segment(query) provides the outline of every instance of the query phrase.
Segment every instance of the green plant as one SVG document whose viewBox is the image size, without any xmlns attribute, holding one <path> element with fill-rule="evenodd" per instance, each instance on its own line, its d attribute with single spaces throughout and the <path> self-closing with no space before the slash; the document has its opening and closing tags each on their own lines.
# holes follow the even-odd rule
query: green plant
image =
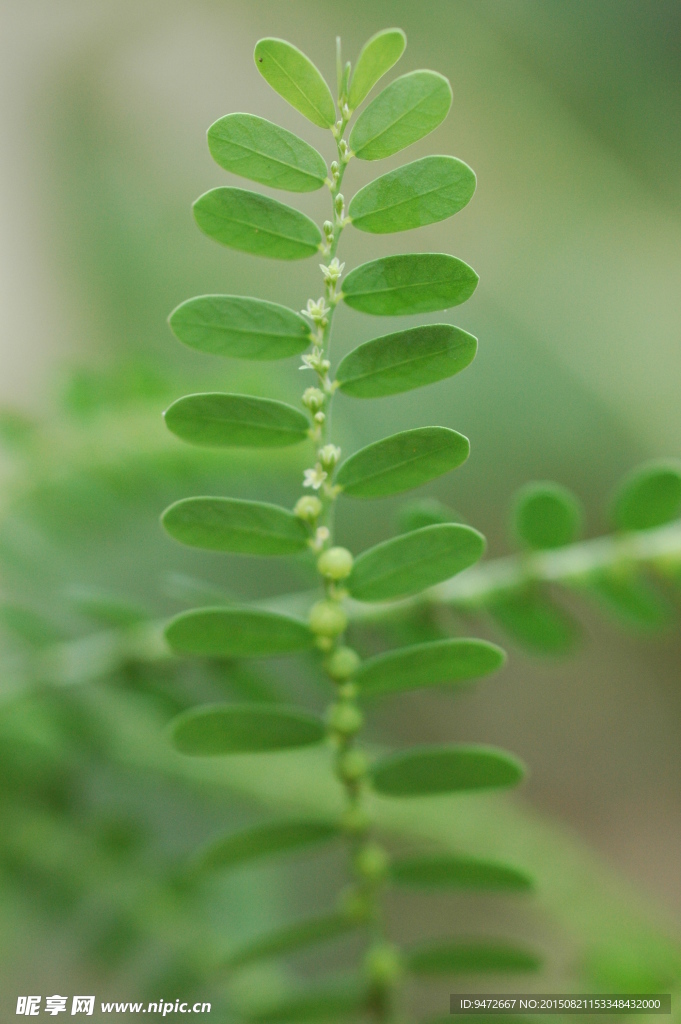
<svg viewBox="0 0 681 1024">
<path fill-rule="evenodd" d="M 309 608 L 306 621 L 263 608 L 226 606 L 192 609 L 173 618 L 165 632 L 170 646 L 178 655 L 231 658 L 276 656 L 315 649 L 336 694 L 324 720 L 298 708 L 252 704 L 205 705 L 185 712 L 172 725 L 173 742 L 181 753 L 198 756 L 267 752 L 329 741 L 333 749 L 333 770 L 345 793 L 345 808 L 337 821 L 281 821 L 225 840 L 206 855 L 213 868 L 345 834 L 353 884 L 341 894 L 337 912 L 262 938 L 232 955 L 232 968 L 359 929 L 368 937 L 360 975 L 257 1012 L 263 1020 L 324 1018 L 363 1009 L 382 1021 L 398 1013 L 396 995 L 405 972 L 424 977 L 474 971 L 534 970 L 541 962 L 537 954 L 504 942 L 478 942 L 459 936 L 404 951 L 386 933 L 382 903 L 386 885 L 526 891 L 532 880 L 517 867 L 460 856 L 415 856 L 391 864 L 386 849 L 378 842 L 366 806 L 366 789 L 395 798 L 508 787 L 520 782 L 525 770 L 516 758 L 493 747 L 462 745 L 419 747 L 371 758 L 358 742 L 365 719 L 359 703 L 373 694 L 480 678 L 500 668 L 505 653 L 488 641 L 462 638 L 430 640 L 362 660 L 346 642 L 348 599 L 373 606 L 415 596 L 472 566 L 484 553 L 484 538 L 472 527 L 428 514 L 405 532 L 356 556 L 334 542 L 334 506 L 341 494 L 357 499 L 379 498 L 415 488 L 461 465 L 469 455 L 469 440 L 453 430 L 436 426 L 408 430 L 377 441 L 343 460 L 329 428 L 334 393 L 367 400 L 411 390 L 457 374 L 474 360 L 476 339 L 450 324 L 430 324 L 379 337 L 350 352 L 332 374 L 330 347 L 333 319 L 339 302 L 374 316 L 414 315 L 447 309 L 468 300 L 477 286 L 478 275 L 462 260 L 443 253 L 413 253 L 381 258 L 346 271 L 337 254 L 342 233 L 349 224 L 367 233 L 393 233 L 444 220 L 461 210 L 474 195 L 475 177 L 469 166 L 449 155 L 425 157 L 380 176 L 355 194 L 347 206 L 340 187 L 351 159 L 377 160 L 401 151 L 436 128 L 447 115 L 453 97 L 448 80 L 433 71 L 413 71 L 394 80 L 362 112 L 344 137 L 355 111 L 404 51 L 405 34 L 392 28 L 369 39 L 354 68 L 342 64 L 338 42 L 338 109 L 318 69 L 294 46 L 279 39 L 262 39 L 255 48 L 255 65 L 271 86 L 313 123 L 331 132 L 338 152 L 328 171 L 323 157 L 300 138 L 253 114 L 228 114 L 207 132 L 211 154 L 224 169 L 272 187 L 297 192 L 329 188 L 332 214 L 321 229 L 301 212 L 263 195 L 231 186 L 209 190 L 193 206 L 198 225 L 211 239 L 245 252 L 285 260 L 322 256 L 323 296 L 309 300 L 303 314 L 259 299 L 211 294 L 186 301 L 171 314 L 170 324 L 178 339 L 200 351 L 252 360 L 279 359 L 303 352 L 301 368 L 317 377 L 301 396 L 305 413 L 280 402 L 243 395 L 216 393 L 190 395 L 172 403 L 165 416 L 168 429 L 189 443 L 211 447 L 281 447 L 313 440 L 315 463 L 303 472 L 305 493 L 292 511 L 269 504 L 226 497 L 189 497 L 169 506 L 162 518 L 167 532 L 184 545 L 267 557 L 313 551 L 323 593 Z"/>
</svg>

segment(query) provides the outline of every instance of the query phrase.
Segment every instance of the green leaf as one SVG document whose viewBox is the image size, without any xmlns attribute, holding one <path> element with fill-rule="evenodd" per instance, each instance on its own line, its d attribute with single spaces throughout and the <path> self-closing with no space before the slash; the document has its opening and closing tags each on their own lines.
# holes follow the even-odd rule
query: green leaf
<svg viewBox="0 0 681 1024">
<path fill-rule="evenodd" d="M 349 148 L 359 159 L 370 160 L 382 159 L 400 151 L 432 132 L 446 117 L 452 102 L 452 92 L 450 84 L 444 76 L 429 70 L 417 70 L 397 78 L 374 99 L 358 118 L 349 136 Z"/>
<path fill-rule="evenodd" d="M 645 464 L 632 471 L 622 482 L 615 495 L 612 508 L 612 521 L 617 528 L 624 530 L 642 530 L 657 527 L 678 518 L 681 514 L 681 464 L 671 460 L 661 460 Z"/>
<path fill-rule="evenodd" d="M 237 950 L 223 962 L 222 966 L 229 969 L 241 967 L 265 958 L 291 953 L 317 943 L 334 939 L 360 928 L 360 923 L 337 913 L 286 926 L 254 940 Z"/>
<path fill-rule="evenodd" d="M 502 972 L 525 972 L 538 970 L 542 965 L 542 961 L 537 955 L 523 948 L 500 942 L 488 941 L 443 941 L 422 946 L 407 953 L 407 964 L 412 973 L 429 976 L 453 973 Z"/>
<path fill-rule="evenodd" d="M 575 649 L 580 635 L 580 628 L 571 615 L 561 607 L 557 605 L 545 594 L 533 589 L 501 593 L 486 602 L 486 608 L 498 623 L 519 646 L 537 654 L 556 655 L 565 654 Z"/>
<path fill-rule="evenodd" d="M 374 86 L 400 58 L 406 46 L 406 37 L 402 29 L 392 28 L 378 32 L 367 41 L 359 55 L 351 81 L 348 99 L 348 107 L 354 111 L 362 102 Z"/>
<path fill-rule="evenodd" d="M 464 262 L 448 254 L 430 253 L 414 253 L 384 257 L 361 265 L 350 272 L 344 282 L 342 296 L 348 306 L 371 315 L 406 315 L 444 310 L 464 302 L 473 294 L 479 279 L 475 271 Z"/>
<path fill-rule="evenodd" d="M 474 358 L 477 350 L 477 339 L 464 331 L 447 323 L 422 326 L 376 338 L 361 345 L 346 356 L 339 365 L 336 378 L 343 393 L 359 398 L 373 398 L 405 392 L 453 376 L 468 366 Z"/>
<path fill-rule="evenodd" d="M 217 393 L 207 393 L 186 396 L 174 402 L 164 414 L 167 427 L 181 439 L 195 445 L 210 447 L 281 447 L 299 443 L 308 438 L 309 422 L 305 415 L 291 406 L 277 401 L 244 395 Z"/>
<path fill-rule="evenodd" d="M 202 870 L 230 869 L 259 858 L 300 849 L 331 840 L 339 834 L 338 826 L 327 821 L 299 819 L 268 822 L 222 838 L 214 842 L 203 851 L 197 861 L 197 867 Z"/>
<path fill-rule="evenodd" d="M 588 590 L 595 595 L 601 605 L 613 614 L 624 624 L 645 630 L 658 629 L 670 624 L 674 617 L 674 609 L 659 590 L 655 589 L 643 576 L 626 570 L 620 571 L 613 570 L 591 574 L 586 585 Z"/>
<path fill-rule="evenodd" d="M 411 502 L 401 508 L 398 517 L 399 532 L 404 533 L 427 526 L 443 523 L 464 523 L 464 519 L 457 512 L 438 500 L 432 499 L 423 499 Z"/>
<path fill-rule="evenodd" d="M 286 41 L 276 38 L 263 38 L 255 45 L 254 58 L 257 69 L 275 91 L 307 118 L 319 127 L 330 128 L 334 126 L 336 118 L 335 104 L 329 88 L 321 74 L 309 58 L 294 46 Z"/>
<path fill-rule="evenodd" d="M 287 260 L 302 259 L 319 253 L 322 237 L 318 227 L 309 217 L 295 209 L 269 197 L 239 188 L 223 186 L 208 191 L 198 198 L 193 205 L 194 215 L 199 228 L 207 235 L 223 245 L 259 256 Z"/>
<path fill-rule="evenodd" d="M 303 522 L 290 511 L 272 504 L 235 499 L 207 497 L 195 497 L 181 500 L 171 505 L 162 515 L 162 523 L 167 532 L 175 539 L 188 546 L 211 550 L 260 555 L 283 555 L 295 553 L 307 549 L 308 532 Z"/>
<path fill-rule="evenodd" d="M 417 747 L 385 757 L 374 764 L 371 770 L 373 785 L 378 793 L 389 796 L 410 797 L 504 787 L 517 784 L 525 776 L 525 768 L 519 760 L 506 752 L 492 747 L 456 745 L 452 746 L 427 746 Z"/>
<path fill-rule="evenodd" d="M 347 584 L 350 593 L 355 599 L 365 601 L 383 601 L 415 594 L 453 576 L 481 559 L 485 545 L 484 537 L 474 529 L 458 524 L 440 524 L 427 527 L 387 540 L 363 553 L 356 559 Z"/>
<path fill-rule="evenodd" d="M 471 857 L 444 854 L 439 856 L 412 857 L 396 861 L 391 866 L 390 872 L 392 880 L 400 885 L 413 888 L 434 889 L 448 888 L 520 892 L 528 892 L 533 890 L 534 882 L 528 874 L 512 866 Z"/>
<path fill-rule="evenodd" d="M 241 1011 L 246 1019 L 254 1024 L 287 1024 L 291 1022 L 331 1021 L 348 1017 L 355 1019 L 366 998 L 366 989 L 352 977 L 341 981 L 328 982 L 306 990 L 295 992 L 268 1005 L 250 1008 L 246 1007 Z"/>
<path fill-rule="evenodd" d="M 323 186 L 328 174 L 324 159 L 314 148 L 291 132 L 263 118 L 248 113 L 234 113 L 222 117 L 209 128 L 207 137 L 209 149 L 215 161 L 226 170 L 270 187 L 295 192 L 307 192 L 316 190 Z"/>
<path fill-rule="evenodd" d="M 193 655 L 213 657 L 264 657 L 301 651 L 313 647 L 314 638 L 306 624 L 298 620 L 276 613 L 246 608 L 233 607 L 198 608 L 181 613 L 170 621 L 165 631 L 166 639 L 174 652 L 181 655 Z"/>
<path fill-rule="evenodd" d="M 505 653 L 501 648 L 484 640 L 456 638 L 423 643 L 387 652 L 364 661 L 355 677 L 361 696 L 397 692 L 431 686 L 458 684 L 487 675 L 500 669 L 505 661 Z"/>
<path fill-rule="evenodd" d="M 348 212 L 354 226 L 360 230 L 373 233 L 392 233 L 416 228 L 444 220 L 459 212 L 472 198 L 476 185 L 475 174 L 465 163 L 451 156 L 429 156 L 403 166 L 376 179 L 365 186 L 351 200 Z"/>
<path fill-rule="evenodd" d="M 281 305 L 254 298 L 224 295 L 207 295 L 190 299 L 179 305 L 170 315 L 169 324 L 176 337 L 191 348 L 214 355 L 251 360 L 277 360 L 301 353 L 311 344 L 310 326 L 298 313 Z"/>
<path fill-rule="evenodd" d="M 453 430 L 443 427 L 424 427 L 398 433 L 371 444 L 348 458 L 340 467 L 335 481 L 346 493 L 355 497 L 371 498 L 386 496 L 417 487 L 459 466 L 467 459 L 470 449 L 467 438 Z"/>
<path fill-rule="evenodd" d="M 326 734 L 323 721 L 303 712 L 254 704 L 215 704 L 189 710 L 175 719 L 171 726 L 173 744 L 180 753 L 196 756 L 209 756 L 274 751 L 305 746 L 321 742 Z"/>
<path fill-rule="evenodd" d="M 517 492 L 514 500 L 513 517 L 513 530 L 518 539 L 524 544 L 533 549 L 548 549 L 557 548 L 573 543 L 580 536 L 582 521 L 582 510 L 579 501 L 567 488 L 552 482 L 528 483 Z"/>
</svg>

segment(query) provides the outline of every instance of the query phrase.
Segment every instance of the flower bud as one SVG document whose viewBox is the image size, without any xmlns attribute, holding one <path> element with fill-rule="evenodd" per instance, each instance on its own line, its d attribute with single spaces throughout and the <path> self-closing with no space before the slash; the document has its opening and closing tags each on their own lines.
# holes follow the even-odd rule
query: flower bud
<svg viewBox="0 0 681 1024">
<path fill-rule="evenodd" d="M 334 580 L 341 580 L 346 578 L 350 575 L 353 565 L 353 557 L 349 550 L 342 547 L 332 547 L 322 553 L 317 562 L 317 567 L 320 574 L 329 579 Z"/>
<path fill-rule="evenodd" d="M 322 512 L 323 508 L 322 502 L 316 496 L 304 496 L 299 499 L 294 508 L 294 514 L 299 518 L 307 522 L 314 522 Z"/>
<path fill-rule="evenodd" d="M 343 633 L 347 626 L 347 615 L 338 603 L 330 601 L 319 601 L 311 608 L 309 616 L 309 624 L 312 632 L 322 637 L 334 637 Z"/>
<path fill-rule="evenodd" d="M 304 406 L 314 413 L 321 409 L 324 405 L 325 397 L 324 393 L 319 388 L 313 387 L 309 387 L 303 392 L 302 402 Z"/>
<path fill-rule="evenodd" d="M 333 469 L 339 460 L 341 453 L 341 449 L 333 444 L 326 444 L 318 452 L 318 458 L 324 470 L 328 471 Z"/>
</svg>

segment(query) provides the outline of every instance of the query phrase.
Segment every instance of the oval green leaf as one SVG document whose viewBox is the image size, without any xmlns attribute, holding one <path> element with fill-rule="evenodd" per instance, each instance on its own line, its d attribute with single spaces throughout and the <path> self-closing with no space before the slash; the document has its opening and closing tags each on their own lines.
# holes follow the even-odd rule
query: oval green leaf
<svg viewBox="0 0 681 1024">
<path fill-rule="evenodd" d="M 288 42 L 277 38 L 263 38 L 255 45 L 254 58 L 256 67 L 271 87 L 291 105 L 316 125 L 323 128 L 331 128 L 335 124 L 336 116 L 335 104 L 329 88 L 320 72 L 305 54 Z"/>
<path fill-rule="evenodd" d="M 215 607 L 189 610 L 173 618 L 165 629 L 165 636 L 172 650 L 177 654 L 216 657 L 258 657 L 271 656 L 302 651 L 313 646 L 314 638 L 306 624 L 300 621 L 277 613 L 237 607 Z"/>
<path fill-rule="evenodd" d="M 178 306 L 169 316 L 169 324 L 176 337 L 191 348 L 214 355 L 251 360 L 277 360 L 301 353 L 309 346 L 312 339 L 309 324 L 297 313 L 282 305 L 254 298 L 226 295 L 206 295 L 189 299 Z"/>
<path fill-rule="evenodd" d="M 612 510 L 612 519 L 615 526 L 623 530 L 643 530 L 663 525 L 681 516 L 681 464 L 675 461 L 653 461 L 641 466 L 630 473 L 622 482 L 614 498 Z"/>
<path fill-rule="evenodd" d="M 485 603 L 486 607 L 493 617 L 512 639 L 522 648 L 538 654 L 554 655 L 565 654 L 574 649 L 580 636 L 580 627 L 569 613 L 555 603 L 544 593 L 529 589 L 500 593 Z"/>
<path fill-rule="evenodd" d="M 308 437 L 309 422 L 305 415 L 291 406 L 277 401 L 244 395 L 217 393 L 207 393 L 186 396 L 174 402 L 164 414 L 167 427 L 177 436 L 191 444 L 208 447 L 281 447 L 299 443 Z"/>
<path fill-rule="evenodd" d="M 485 539 L 478 531 L 460 524 L 440 524 L 422 528 L 388 540 L 364 552 L 356 559 L 347 584 L 350 593 L 356 600 L 369 601 L 391 600 L 417 593 L 449 578 L 478 561 L 484 552 Z"/>
<path fill-rule="evenodd" d="M 506 752 L 493 747 L 457 745 L 453 746 L 428 746 L 418 747 L 383 758 L 374 764 L 370 773 L 375 791 L 387 796 L 410 797 L 505 787 L 518 784 L 525 775 L 525 768 L 519 760 Z"/>
<path fill-rule="evenodd" d="M 604 571 L 590 575 L 586 587 L 597 599 L 601 605 L 624 624 L 643 630 L 651 630 L 658 629 L 670 624 L 674 617 L 674 608 L 661 591 L 654 587 L 644 576 L 624 569 L 623 571 Z"/>
<path fill-rule="evenodd" d="M 197 497 L 180 500 L 169 507 L 162 515 L 162 524 L 170 536 L 186 545 L 203 549 L 257 555 L 284 555 L 296 553 L 306 549 L 309 535 L 304 523 L 289 510 L 271 504 L 237 499 L 206 497 Z"/>
<path fill-rule="evenodd" d="M 202 852 L 197 860 L 197 869 L 202 870 L 220 870 L 231 869 L 259 858 L 304 848 L 331 840 L 339 834 L 338 826 L 329 822 L 302 819 L 270 822 L 221 838 L 211 844 Z"/>
<path fill-rule="evenodd" d="M 209 149 L 216 163 L 226 170 L 270 187 L 295 192 L 307 192 L 316 190 L 323 186 L 328 174 L 324 159 L 314 148 L 291 132 L 263 118 L 248 113 L 234 113 L 222 117 L 209 128 L 207 136 Z"/>
<path fill-rule="evenodd" d="M 557 548 L 573 543 L 580 536 L 582 521 L 582 510 L 579 501 L 566 487 L 550 482 L 528 483 L 517 492 L 514 500 L 513 517 L 513 530 L 520 542 L 536 550 Z"/>
<path fill-rule="evenodd" d="M 254 704 L 224 704 L 194 708 L 177 717 L 171 726 L 173 744 L 180 753 L 195 756 L 209 756 L 276 751 L 320 743 L 326 734 L 323 721 L 303 712 Z"/>
<path fill-rule="evenodd" d="M 406 46 L 406 35 L 401 29 L 392 28 L 378 32 L 367 41 L 359 55 L 351 80 L 348 101 L 349 110 L 355 110 L 366 97 L 374 86 L 400 58 Z"/>
<path fill-rule="evenodd" d="M 349 136 L 349 148 L 359 159 L 370 160 L 382 159 L 404 149 L 433 131 L 446 117 L 452 102 L 452 91 L 448 80 L 440 74 L 429 70 L 417 70 L 397 78 L 380 93 L 360 115 Z"/>
<path fill-rule="evenodd" d="M 352 497 L 370 498 L 386 496 L 417 487 L 459 466 L 467 459 L 470 449 L 467 438 L 453 430 L 443 427 L 424 427 L 398 433 L 367 446 L 348 458 L 340 467 L 335 481 Z"/>
<path fill-rule="evenodd" d="M 237 950 L 223 961 L 222 966 L 228 969 L 239 968 L 260 960 L 279 955 L 285 955 L 321 942 L 332 940 L 357 929 L 361 924 L 357 921 L 336 913 L 297 923 L 280 929 L 256 939 Z"/>
<path fill-rule="evenodd" d="M 322 240 L 321 234 L 316 224 L 303 213 L 272 198 L 239 188 L 223 186 L 208 191 L 198 198 L 192 207 L 198 227 L 207 235 L 225 246 L 256 255 L 285 260 L 301 259 L 318 254 Z"/>
<path fill-rule="evenodd" d="M 466 368 L 474 359 L 477 349 L 477 339 L 461 329 L 448 324 L 435 324 L 422 326 L 383 336 L 362 344 L 343 359 L 338 367 L 336 378 L 343 393 L 360 398 L 373 398 L 405 392 L 451 377 Z"/>
<path fill-rule="evenodd" d="M 386 257 L 363 264 L 351 271 L 344 282 L 342 296 L 347 305 L 362 312 L 374 315 L 406 315 L 443 310 L 465 302 L 474 292 L 479 279 L 475 271 L 464 262 L 448 254 L 430 253 L 414 253 Z"/>
<path fill-rule="evenodd" d="M 376 179 L 360 190 L 351 201 L 348 212 L 354 226 L 360 230 L 373 233 L 392 233 L 416 228 L 448 219 L 465 207 L 475 193 L 476 181 L 475 173 L 465 163 L 451 156 L 429 156 L 403 166 Z"/>
<path fill-rule="evenodd" d="M 392 880 L 399 885 L 412 888 L 433 889 L 449 888 L 494 891 L 527 892 L 534 890 L 534 882 L 528 874 L 514 867 L 504 864 L 481 860 L 471 856 L 444 855 L 406 858 L 393 863 L 390 870 Z"/>
<path fill-rule="evenodd" d="M 329 982 L 293 993 L 267 1005 L 244 1009 L 243 1013 L 246 1019 L 254 1024 L 288 1024 L 288 1022 L 301 1022 L 329 1021 L 347 1018 L 355 1020 L 366 1000 L 366 988 L 354 978 L 355 977 Z"/>
<path fill-rule="evenodd" d="M 408 968 L 413 974 L 429 976 L 456 973 L 522 972 L 537 971 L 542 965 L 542 961 L 537 955 L 523 948 L 501 942 L 481 941 L 446 941 L 428 944 L 407 953 Z"/>
<path fill-rule="evenodd" d="M 387 652 L 364 661 L 354 678 L 362 696 L 398 692 L 431 686 L 459 684 L 490 674 L 503 666 L 506 657 L 504 651 L 496 645 L 480 639 L 456 638 L 423 643 Z"/>
</svg>

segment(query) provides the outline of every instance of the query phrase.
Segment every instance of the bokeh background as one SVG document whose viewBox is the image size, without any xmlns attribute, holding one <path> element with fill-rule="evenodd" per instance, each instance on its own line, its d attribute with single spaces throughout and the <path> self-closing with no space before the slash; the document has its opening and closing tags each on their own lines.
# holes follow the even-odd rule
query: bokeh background
<svg viewBox="0 0 681 1024">
<path fill-rule="evenodd" d="M 253 67 L 252 49 L 259 36 L 280 35 L 297 44 L 333 81 L 335 35 L 351 60 L 370 34 L 393 23 L 406 29 L 409 46 L 396 72 L 431 66 L 450 77 L 455 97 L 450 116 L 435 134 L 381 165 L 381 171 L 434 151 L 455 154 L 476 169 L 479 192 L 454 220 L 398 237 L 345 232 L 342 257 L 350 264 L 403 249 L 450 251 L 476 267 L 482 284 L 467 305 L 444 316 L 480 337 L 479 357 L 463 375 L 423 391 L 369 403 L 338 400 L 334 420 L 345 452 L 398 429 L 437 421 L 469 436 L 473 452 L 466 466 L 427 489 L 487 534 L 491 557 L 509 551 L 508 510 L 514 490 L 527 480 L 554 479 L 576 490 L 585 504 L 587 537 L 606 531 L 609 494 L 624 472 L 645 458 L 681 455 L 681 244 L 681 7 L 673 0 L 443 0 L 325 3 L 222 0 L 2 0 L 0 190 L 0 424 L 3 436 L 0 548 L 4 623 L 0 766 L 2 775 L 0 983 L 9 1016 L 16 993 L 95 991 L 104 999 L 210 992 L 220 1019 L 230 1020 L 240 993 L 265 985 L 265 975 L 230 982 L 202 974 L 205 950 L 329 900 L 340 860 L 313 860 L 304 869 L 264 867 L 196 896 L 177 881 L 177 865 L 207 838 L 256 816 L 283 797 L 238 768 L 232 777 L 181 766 L 163 753 L 162 725 L 175 710 L 233 687 L 241 694 L 276 685 L 266 678 L 111 658 L 111 624 L 177 611 L 208 591 L 251 598 L 308 586 L 309 568 L 211 557 L 177 549 L 158 529 L 157 515 L 169 501 L 202 490 L 292 502 L 298 494 L 302 455 L 245 458 L 188 452 L 165 434 L 159 413 L 173 397 L 208 386 L 298 401 L 302 381 L 295 366 L 223 363 L 182 350 L 165 325 L 169 310 L 190 295 L 211 292 L 255 294 L 299 309 L 320 287 L 315 263 L 272 264 L 218 248 L 195 229 L 189 205 L 198 194 L 228 179 L 209 157 L 204 132 L 216 118 L 235 109 L 259 113 L 298 133 L 331 158 L 328 139 L 272 93 Z M 546 983 L 647 981 L 628 936 L 644 935 L 665 984 L 671 984 L 681 950 L 681 656 L 677 619 L 656 631 L 624 629 L 592 603 L 575 601 L 584 641 L 568 659 L 539 659 L 515 648 L 504 675 L 455 702 L 446 694 L 395 700 L 371 724 L 377 743 L 461 739 L 502 744 L 527 760 L 532 776 L 519 797 L 478 814 L 466 803 L 457 820 L 479 839 L 542 860 L 556 897 L 551 907 L 469 899 L 428 905 L 408 901 L 394 911 L 398 930 L 446 929 L 453 916 L 470 929 L 508 930 L 549 949 Z M 342 504 L 338 537 L 357 551 L 389 534 L 399 502 Z M 335 357 L 390 327 L 341 308 L 334 341 Z M 310 668 L 282 665 L 279 682 L 315 704 L 325 701 Z M 378 172 L 356 161 L 345 178 L 348 196 Z M 323 193 L 294 198 L 318 221 L 326 217 Z M 443 999 L 415 994 L 416 1002 L 445 1013 Z M 577 970 L 594 943 L 591 974 Z"/>
</svg>

